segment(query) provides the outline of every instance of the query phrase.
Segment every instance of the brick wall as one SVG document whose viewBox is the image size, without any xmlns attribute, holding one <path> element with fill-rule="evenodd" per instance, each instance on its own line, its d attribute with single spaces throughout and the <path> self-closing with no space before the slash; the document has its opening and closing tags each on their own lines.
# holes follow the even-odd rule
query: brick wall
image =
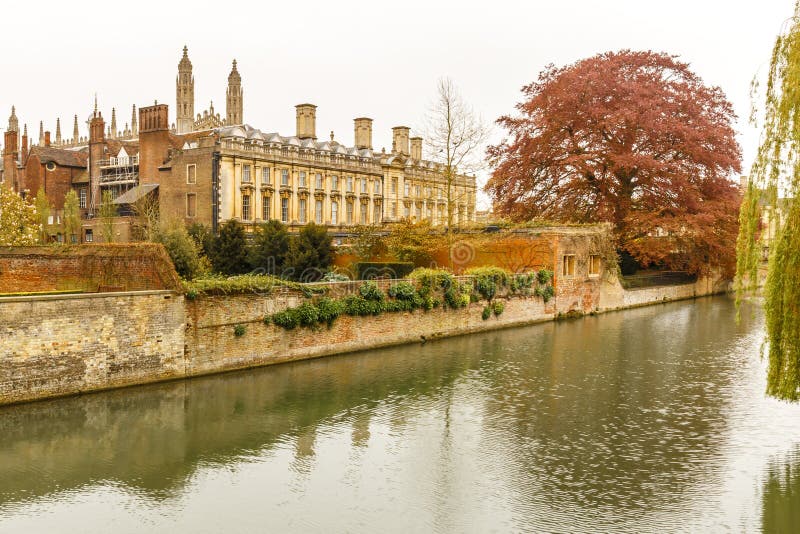
<svg viewBox="0 0 800 534">
<path fill-rule="evenodd" d="M 185 316 L 183 297 L 169 291 L 155 292 L 7 298 L 0 299 L 0 381 L 0 404 L 23 401 L 180 377 L 184 375 L 184 344 Z"/>
<path fill-rule="evenodd" d="M 168 289 L 177 290 L 181 288 L 180 281 L 163 246 L 157 244 L 141 243 L 137 244 L 25 247 L 0 247 L 0 293 L 36 292 L 70 290 L 78 292 L 96 292 L 100 286 L 114 286 L 126 291 Z"/>
</svg>

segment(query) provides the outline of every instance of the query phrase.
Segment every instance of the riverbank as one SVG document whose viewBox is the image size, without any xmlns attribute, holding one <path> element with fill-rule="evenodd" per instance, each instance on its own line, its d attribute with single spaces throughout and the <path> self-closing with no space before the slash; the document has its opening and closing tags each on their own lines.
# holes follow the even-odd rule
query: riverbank
<svg viewBox="0 0 800 534">
<path fill-rule="evenodd" d="M 306 299 L 302 292 L 285 289 L 272 294 L 247 294 L 186 298 L 182 293 L 172 290 L 10 297 L 0 298 L 0 318 L 4 326 L 0 332 L 0 405 L 229 371 L 395 345 L 425 342 L 431 340 L 555 320 L 560 317 L 603 312 L 720 293 L 725 287 L 703 278 L 694 283 L 625 291 L 616 278 L 612 280 L 561 280 L 554 298 L 545 303 L 539 296 L 505 295 L 503 314 L 484 319 L 484 303 L 472 303 L 461 309 L 440 308 L 355 317 L 341 316 L 329 327 L 285 329 L 263 321 L 265 315 L 296 306 Z M 342 293 L 353 289 L 341 283 L 328 291 Z"/>
</svg>

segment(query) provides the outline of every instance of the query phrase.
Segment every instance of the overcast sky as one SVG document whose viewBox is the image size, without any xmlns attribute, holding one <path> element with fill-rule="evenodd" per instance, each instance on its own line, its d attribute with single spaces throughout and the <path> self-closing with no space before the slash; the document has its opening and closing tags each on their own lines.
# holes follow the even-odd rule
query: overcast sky
<svg viewBox="0 0 800 534">
<path fill-rule="evenodd" d="M 353 144 L 353 117 L 373 117 L 374 148 L 391 147 L 391 126 L 420 126 L 440 76 L 451 76 L 475 110 L 489 122 L 513 110 L 521 87 L 533 80 L 547 63 L 562 65 L 607 50 L 648 49 L 678 54 L 710 85 L 720 85 L 734 104 L 747 170 L 759 136 L 747 123 L 750 108 L 749 83 L 754 75 L 765 72 L 775 36 L 792 11 L 794 0 L 602 0 L 447 2 L 437 0 L 394 2 L 332 0 L 292 2 L 174 2 L 144 0 L 120 3 L 108 0 L 104 2 L 3 2 L 0 48 L 4 51 L 0 81 L 0 127 L 5 128 L 12 103 L 34 138 L 41 119 L 54 132 L 56 117 L 61 117 L 63 137 L 71 137 L 74 113 L 83 121 L 91 111 L 94 92 L 108 122 L 112 106 L 117 108 L 119 130 L 130 120 L 131 105 L 147 105 L 156 100 L 170 104 L 170 122 L 174 122 L 176 68 L 184 44 L 188 45 L 195 76 L 195 113 L 207 108 L 210 99 L 224 117 L 226 83 L 232 60 L 236 57 L 244 84 L 244 121 L 261 130 L 294 135 L 294 104 L 309 102 L 317 105 L 317 136 L 326 139 L 332 129 L 338 141 Z M 87 135 L 86 125 L 81 121 L 81 135 Z M 503 135 L 495 130 L 494 141 Z"/>
</svg>

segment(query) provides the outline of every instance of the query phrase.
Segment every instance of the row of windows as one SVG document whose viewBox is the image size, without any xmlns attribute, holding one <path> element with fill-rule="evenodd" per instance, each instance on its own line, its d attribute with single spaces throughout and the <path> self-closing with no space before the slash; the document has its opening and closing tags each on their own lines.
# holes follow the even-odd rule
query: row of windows
<svg viewBox="0 0 800 534">
<path fill-rule="evenodd" d="M 242 194 L 242 220 L 252 220 L 253 212 L 250 194 Z M 300 224 L 309 222 L 308 199 L 299 199 L 297 219 Z M 286 224 L 290 219 L 290 202 L 288 198 L 280 198 L 280 220 Z M 324 200 L 315 200 L 314 207 L 314 223 L 323 224 L 324 220 Z M 273 217 L 271 211 L 272 199 L 269 195 L 265 195 L 262 199 L 262 220 L 269 220 Z M 354 224 L 354 202 L 345 202 L 345 224 Z M 331 224 L 340 224 L 339 215 L 339 201 L 331 201 Z M 381 207 L 379 203 L 373 210 L 373 223 L 381 223 Z M 366 225 L 369 221 L 368 210 L 362 209 L 359 213 L 359 222 Z M 187 216 L 194 216 L 189 214 L 190 201 L 194 205 L 194 195 L 190 193 L 187 197 Z M 188 200 L 191 195 L 192 201 Z"/>
<path fill-rule="evenodd" d="M 262 185 L 272 185 L 271 176 L 271 169 L 268 167 L 261 167 L 261 181 Z M 242 165 L 242 171 L 241 178 L 243 183 L 252 183 L 251 165 Z M 280 186 L 290 186 L 290 177 L 288 169 L 280 169 Z M 316 189 L 324 189 L 325 181 L 322 173 L 314 173 L 314 185 Z M 298 171 L 298 187 L 308 187 L 308 176 L 306 171 Z M 356 179 L 352 176 L 347 176 L 344 181 L 347 192 L 354 192 L 354 186 Z M 368 192 L 368 181 L 365 177 L 357 180 L 360 184 L 360 190 L 363 194 Z M 331 190 L 339 190 L 339 177 L 336 175 L 331 175 Z M 378 180 L 373 180 L 373 191 L 376 195 L 381 193 L 381 182 Z"/>
</svg>

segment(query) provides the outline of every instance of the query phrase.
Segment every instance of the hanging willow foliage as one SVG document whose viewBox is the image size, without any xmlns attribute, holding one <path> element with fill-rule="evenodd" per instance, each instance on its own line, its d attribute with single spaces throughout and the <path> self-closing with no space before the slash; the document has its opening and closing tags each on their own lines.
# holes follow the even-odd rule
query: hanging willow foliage
<svg viewBox="0 0 800 534">
<path fill-rule="evenodd" d="M 736 278 L 737 300 L 757 289 L 762 244 L 769 240 L 770 250 L 764 294 L 767 332 L 768 369 L 767 394 L 782 399 L 796 402 L 800 397 L 800 205 L 795 202 L 800 183 L 800 0 L 797 1 L 793 15 L 777 38 L 772 54 L 766 87 L 762 139 L 752 168 L 740 213 L 740 226 L 737 244 L 737 274 Z"/>
</svg>

